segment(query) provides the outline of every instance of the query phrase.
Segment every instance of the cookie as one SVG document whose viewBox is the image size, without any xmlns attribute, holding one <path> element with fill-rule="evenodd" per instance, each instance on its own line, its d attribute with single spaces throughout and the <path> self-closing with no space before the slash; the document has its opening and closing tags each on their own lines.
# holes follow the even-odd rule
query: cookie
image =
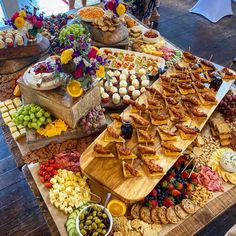
<svg viewBox="0 0 236 236">
<path fill-rule="evenodd" d="M 181 205 L 175 205 L 174 208 L 176 215 L 181 219 L 185 219 L 188 215 L 188 213 L 182 209 Z"/>
<path fill-rule="evenodd" d="M 191 200 L 187 199 L 183 199 L 181 203 L 182 208 L 188 213 L 190 214 L 194 214 L 196 210 L 196 206 L 195 205 Z"/>
<path fill-rule="evenodd" d="M 159 208 L 158 215 L 163 225 L 164 224 L 168 224 L 169 222 L 166 215 L 167 215 L 167 208 L 164 206 L 163 206 Z"/>
<path fill-rule="evenodd" d="M 151 211 L 151 218 L 154 223 L 156 223 L 160 224 L 161 223 L 160 219 L 158 215 L 159 208 L 157 206 L 155 209 L 154 207 Z"/>
<path fill-rule="evenodd" d="M 152 223 L 151 216 L 151 212 L 149 208 L 147 207 L 143 207 L 145 206 L 141 207 L 140 212 L 140 217 L 144 222 L 152 224 L 150 223 Z"/>
<path fill-rule="evenodd" d="M 167 218 L 171 223 L 175 224 L 179 222 L 180 220 L 176 214 L 174 208 L 174 206 L 172 206 L 168 208 L 167 211 L 167 215 L 166 213 Z"/>
<path fill-rule="evenodd" d="M 142 206 L 143 205 L 138 204 L 134 204 L 131 208 L 131 212 L 130 212 L 132 217 L 135 219 L 139 219 L 140 217 L 140 210 Z"/>
</svg>

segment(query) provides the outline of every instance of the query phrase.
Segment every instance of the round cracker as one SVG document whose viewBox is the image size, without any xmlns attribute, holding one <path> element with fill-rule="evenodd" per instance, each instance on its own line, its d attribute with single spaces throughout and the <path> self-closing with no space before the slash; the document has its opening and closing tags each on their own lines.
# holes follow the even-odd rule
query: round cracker
<svg viewBox="0 0 236 236">
<path fill-rule="evenodd" d="M 152 224 L 150 223 L 152 223 L 151 216 L 151 212 L 149 208 L 144 206 L 142 208 L 141 206 L 140 213 L 140 217 L 144 222 Z"/>
<path fill-rule="evenodd" d="M 164 224 L 168 224 L 169 222 L 166 215 L 167 213 L 167 208 L 164 206 L 163 206 L 159 208 L 158 215 L 163 225 Z"/>
<path fill-rule="evenodd" d="M 196 207 L 194 203 L 189 199 L 183 199 L 181 203 L 182 208 L 188 213 L 190 214 L 194 214 L 196 210 Z"/>
<path fill-rule="evenodd" d="M 158 215 L 159 208 L 157 206 L 155 209 L 154 207 L 151 211 L 151 218 L 154 223 L 160 224 L 161 222 L 161 221 Z"/>
<path fill-rule="evenodd" d="M 180 220 L 176 214 L 174 208 L 174 206 L 172 206 L 168 208 L 167 211 L 167 215 L 166 213 L 167 218 L 171 223 L 175 224 L 179 222 Z"/>
<path fill-rule="evenodd" d="M 139 219 L 140 217 L 140 210 L 142 206 L 143 205 L 136 203 L 138 204 L 134 204 L 131 208 L 131 212 L 130 212 L 132 217 L 135 219 Z"/>
<path fill-rule="evenodd" d="M 175 205 L 174 208 L 176 215 L 181 219 L 185 219 L 188 215 L 188 213 L 182 209 L 181 205 L 179 204 L 180 205 Z"/>
<path fill-rule="evenodd" d="M 227 178 L 230 182 L 231 183 L 235 185 L 236 185 L 236 173 L 226 173 L 226 176 Z"/>
</svg>

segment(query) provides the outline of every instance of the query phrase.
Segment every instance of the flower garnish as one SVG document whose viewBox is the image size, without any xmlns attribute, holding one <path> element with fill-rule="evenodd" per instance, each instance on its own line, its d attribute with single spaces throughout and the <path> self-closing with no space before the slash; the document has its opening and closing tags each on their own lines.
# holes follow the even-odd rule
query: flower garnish
<svg viewBox="0 0 236 236">
<path fill-rule="evenodd" d="M 73 49 L 66 49 L 68 50 L 64 50 L 61 55 L 60 60 L 62 64 L 68 64 L 68 63 L 72 58 L 74 51 Z"/>
<path fill-rule="evenodd" d="M 24 27 L 23 26 L 25 25 L 25 20 L 23 18 L 19 17 L 17 17 L 14 22 L 15 26 L 20 29 Z"/>
<path fill-rule="evenodd" d="M 93 58 L 97 58 L 96 57 L 98 51 L 98 48 L 97 48 L 93 46 L 92 48 L 91 46 L 90 52 L 89 50 L 88 57 L 89 59 Z"/>
<path fill-rule="evenodd" d="M 105 70 L 104 66 L 100 65 L 98 69 L 96 71 L 96 77 L 99 78 L 103 78 L 105 75 Z"/>
<path fill-rule="evenodd" d="M 119 3 L 116 9 L 117 14 L 120 16 L 124 14 L 125 14 L 126 10 L 126 7 L 121 3 Z"/>
<path fill-rule="evenodd" d="M 23 18 L 27 18 L 25 17 L 27 16 L 25 11 L 24 10 L 20 10 L 22 11 L 19 11 L 19 16 Z"/>
</svg>

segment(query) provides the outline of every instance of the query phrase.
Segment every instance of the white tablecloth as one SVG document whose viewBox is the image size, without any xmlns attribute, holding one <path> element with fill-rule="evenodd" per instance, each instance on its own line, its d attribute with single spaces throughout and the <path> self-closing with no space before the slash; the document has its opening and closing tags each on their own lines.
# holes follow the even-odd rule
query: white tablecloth
<svg viewBox="0 0 236 236">
<path fill-rule="evenodd" d="M 215 23 L 225 16 L 229 15 L 233 15 L 231 3 L 231 0 L 199 0 L 191 10 L 190 8 L 190 12 L 202 15 L 212 22 Z"/>
</svg>

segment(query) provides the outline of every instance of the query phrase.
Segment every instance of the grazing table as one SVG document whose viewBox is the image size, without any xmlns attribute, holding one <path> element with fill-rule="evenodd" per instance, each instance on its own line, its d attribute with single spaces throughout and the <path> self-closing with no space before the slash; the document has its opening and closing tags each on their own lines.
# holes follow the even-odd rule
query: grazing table
<svg viewBox="0 0 236 236">
<path fill-rule="evenodd" d="M 231 4 L 231 0 L 199 0 L 193 7 L 189 12 L 199 14 L 205 17 L 210 21 L 214 23 L 215 23 L 225 16 L 232 15 L 233 15 L 232 7 Z"/>
</svg>

